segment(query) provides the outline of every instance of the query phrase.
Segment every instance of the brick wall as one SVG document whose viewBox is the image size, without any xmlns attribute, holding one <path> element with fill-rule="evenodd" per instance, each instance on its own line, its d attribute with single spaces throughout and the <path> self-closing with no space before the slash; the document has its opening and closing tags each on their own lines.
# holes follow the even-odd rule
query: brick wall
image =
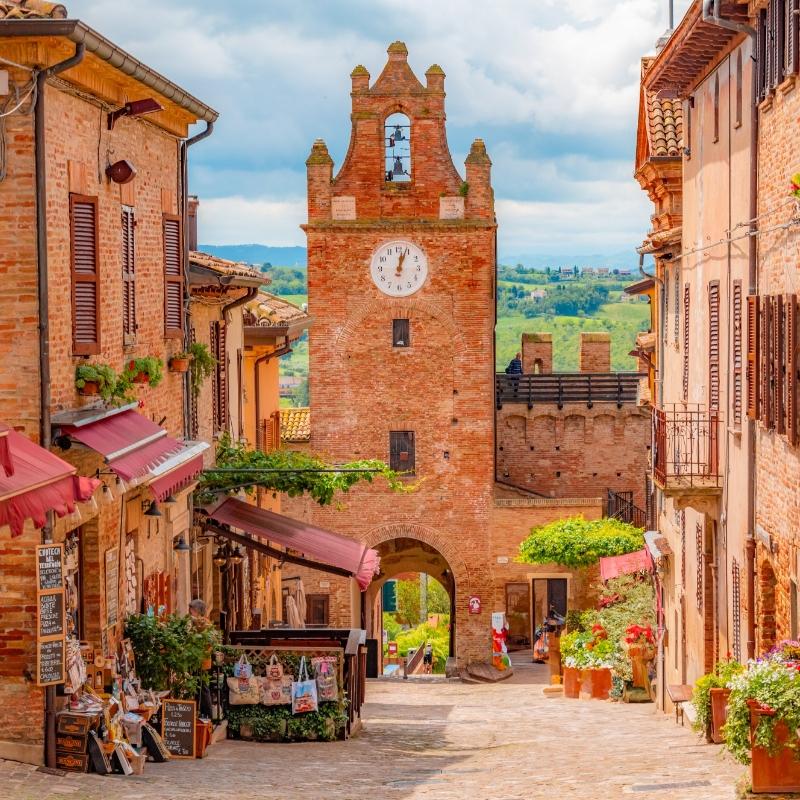
<svg viewBox="0 0 800 800">
<path fill-rule="evenodd" d="M 609 333 L 601 332 L 582 332 L 580 336 L 579 368 L 581 372 L 598 373 L 611 372 L 611 338 Z"/>
<path fill-rule="evenodd" d="M 540 373 L 545 374 L 553 372 L 553 358 L 552 333 L 522 333 L 522 352 L 523 370 L 525 374 L 533 374 Z"/>
</svg>

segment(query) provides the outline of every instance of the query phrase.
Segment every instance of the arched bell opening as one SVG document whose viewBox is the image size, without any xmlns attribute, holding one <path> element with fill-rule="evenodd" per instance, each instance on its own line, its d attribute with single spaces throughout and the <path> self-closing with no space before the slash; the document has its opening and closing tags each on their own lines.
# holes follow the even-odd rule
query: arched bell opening
<svg viewBox="0 0 800 800">
<path fill-rule="evenodd" d="M 409 117 L 402 113 L 397 112 L 390 115 L 385 119 L 384 132 L 385 166 L 384 164 L 385 181 L 393 183 L 404 182 L 410 182 L 412 174 L 411 153 L 411 125 Z"/>
</svg>

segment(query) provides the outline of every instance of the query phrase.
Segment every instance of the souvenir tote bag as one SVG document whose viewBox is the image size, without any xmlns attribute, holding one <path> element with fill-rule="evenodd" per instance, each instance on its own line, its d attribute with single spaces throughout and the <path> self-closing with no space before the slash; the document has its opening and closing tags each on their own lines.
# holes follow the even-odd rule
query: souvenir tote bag
<svg viewBox="0 0 800 800">
<path fill-rule="evenodd" d="M 315 671 L 318 696 L 318 701 L 336 701 L 338 698 L 338 688 L 336 674 L 335 670 L 336 660 L 328 657 L 312 658 L 312 665 Z"/>
<path fill-rule="evenodd" d="M 246 653 L 242 653 L 238 661 L 234 667 L 234 672 L 233 670 L 234 677 L 246 679 L 251 678 L 253 673 L 251 665 L 247 657 Z"/>
<path fill-rule="evenodd" d="M 298 714 L 316 711 L 318 707 L 317 686 L 315 680 L 309 678 L 306 663 L 306 657 L 301 657 L 300 666 L 298 672 L 298 680 L 294 681 L 291 688 L 292 702 L 292 714 Z"/>
<path fill-rule="evenodd" d="M 273 653 L 266 670 L 266 677 L 272 681 L 278 681 L 284 677 L 284 669 L 278 659 L 277 654 Z"/>
<path fill-rule="evenodd" d="M 262 679 L 253 677 L 247 678 L 228 677 L 227 682 L 229 693 L 229 703 L 231 706 L 246 705 L 254 705 L 260 703 L 260 684 Z"/>
<path fill-rule="evenodd" d="M 280 679 L 274 680 L 267 678 L 261 679 L 260 699 L 260 703 L 266 706 L 287 705 L 292 702 L 292 690 L 293 678 L 289 675 L 284 675 Z"/>
</svg>

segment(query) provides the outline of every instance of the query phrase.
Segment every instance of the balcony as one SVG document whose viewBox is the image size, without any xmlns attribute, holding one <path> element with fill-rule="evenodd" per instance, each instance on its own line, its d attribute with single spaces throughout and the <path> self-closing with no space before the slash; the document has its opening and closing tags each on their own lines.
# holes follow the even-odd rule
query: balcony
<svg viewBox="0 0 800 800">
<path fill-rule="evenodd" d="M 719 439 L 720 417 L 718 412 L 701 409 L 688 410 L 683 408 L 668 407 L 653 409 L 653 479 L 666 496 L 675 498 L 677 507 L 682 508 L 690 506 L 698 510 L 707 510 L 710 502 L 712 506 L 722 491 L 722 479 L 719 466 Z"/>
<path fill-rule="evenodd" d="M 530 411 L 537 404 L 555 404 L 560 410 L 568 403 L 581 403 L 590 408 L 596 403 L 615 403 L 619 409 L 625 404 L 636 405 L 640 379 L 646 376 L 640 373 L 626 372 L 609 373 L 559 373 L 512 375 L 501 373 L 496 375 L 496 404 L 498 411 L 507 403 L 525 403 Z"/>
</svg>

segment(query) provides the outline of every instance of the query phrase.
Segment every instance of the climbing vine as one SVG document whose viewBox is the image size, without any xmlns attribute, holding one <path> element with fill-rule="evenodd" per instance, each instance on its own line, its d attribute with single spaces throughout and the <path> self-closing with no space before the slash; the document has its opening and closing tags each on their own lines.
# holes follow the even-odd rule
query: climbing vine
<svg viewBox="0 0 800 800">
<path fill-rule="evenodd" d="M 416 485 L 403 480 L 403 475 L 391 469 L 381 460 L 361 460 L 333 466 L 315 456 L 300 452 L 282 449 L 266 452 L 249 449 L 225 436 L 218 443 L 215 468 L 202 474 L 197 491 L 198 500 L 202 503 L 211 501 L 215 495 L 235 493 L 241 490 L 251 494 L 258 487 L 287 494 L 291 497 L 307 494 L 321 505 L 330 505 L 337 493 L 346 492 L 359 482 L 372 483 L 377 476 L 385 480 L 391 490 L 404 493 L 414 491 Z"/>
</svg>

